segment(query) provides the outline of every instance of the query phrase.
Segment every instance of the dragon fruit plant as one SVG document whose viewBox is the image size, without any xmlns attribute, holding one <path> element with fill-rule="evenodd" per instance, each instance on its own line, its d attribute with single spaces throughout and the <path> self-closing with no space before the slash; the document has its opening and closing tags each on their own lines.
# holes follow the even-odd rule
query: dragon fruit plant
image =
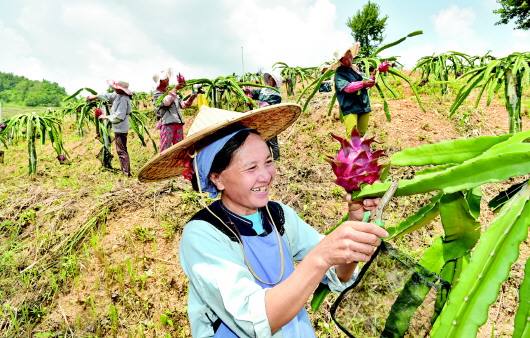
<svg viewBox="0 0 530 338">
<path fill-rule="evenodd" d="M 379 180 L 383 166 L 377 163 L 381 156 L 384 156 L 384 151 L 380 150 L 372 151 L 371 146 L 375 139 L 361 137 L 359 132 L 353 128 L 349 141 L 337 135 L 332 134 L 330 135 L 342 145 L 335 157 L 328 156 L 327 160 L 331 165 L 336 178 L 335 183 L 344 188 L 349 193 L 360 190 L 362 184 L 371 184 Z"/>
</svg>

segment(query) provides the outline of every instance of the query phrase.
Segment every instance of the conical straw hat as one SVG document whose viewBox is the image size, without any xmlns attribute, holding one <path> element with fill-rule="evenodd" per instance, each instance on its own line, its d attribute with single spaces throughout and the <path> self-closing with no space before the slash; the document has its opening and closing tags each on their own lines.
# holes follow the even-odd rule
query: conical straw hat
<svg viewBox="0 0 530 338">
<path fill-rule="evenodd" d="M 334 54 L 335 61 L 331 64 L 330 69 L 336 70 L 341 64 L 340 59 L 345 56 L 349 51 L 353 57 L 351 58 L 355 58 L 358 54 L 360 50 L 360 44 L 359 42 L 355 42 L 352 46 L 347 49 L 346 49 L 341 55 L 339 51 L 335 51 Z"/>
<path fill-rule="evenodd" d="M 189 164 L 192 155 L 210 143 L 216 140 L 216 132 L 236 124 L 240 124 L 257 130 L 263 139 L 267 140 L 277 135 L 288 127 L 297 119 L 301 112 L 301 106 L 287 103 L 268 106 L 243 113 L 202 106 L 191 126 L 185 139 L 162 152 L 146 163 L 139 173 L 138 177 L 141 182 L 158 181 L 180 175 Z"/>
</svg>

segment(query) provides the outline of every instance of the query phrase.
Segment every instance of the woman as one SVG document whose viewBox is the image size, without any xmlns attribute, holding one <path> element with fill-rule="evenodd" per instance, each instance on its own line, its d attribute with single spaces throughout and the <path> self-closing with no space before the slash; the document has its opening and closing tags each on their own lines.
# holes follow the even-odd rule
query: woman
<svg viewBox="0 0 530 338">
<path fill-rule="evenodd" d="M 186 139 L 147 163 L 138 175 L 141 181 L 155 181 L 184 173 L 192 177 L 196 190 L 209 192 L 212 197 L 220 194 L 221 198 L 195 214 L 185 227 L 180 244 L 180 259 L 182 267 L 189 279 L 188 313 L 193 337 L 315 337 L 314 331 L 304 306 L 320 282 L 327 283 L 333 291 L 341 291 L 353 282 L 352 274 L 357 262 L 367 261 L 380 243 L 379 237 L 388 236 L 385 230 L 373 224 L 347 221 L 325 238 L 301 219 L 293 209 L 281 203 L 269 200 L 269 194 L 276 172 L 271 153 L 265 141 L 278 134 L 294 122 L 300 113 L 300 106 L 291 104 L 279 104 L 244 113 L 240 113 L 205 107 L 197 115 Z M 352 204 L 355 216 L 359 220 L 365 210 L 373 210 L 377 203 L 371 200 Z"/>
<path fill-rule="evenodd" d="M 281 99 L 282 101 L 280 90 L 282 82 L 281 76 L 272 72 L 264 72 L 263 75 L 263 80 L 266 85 L 273 88 L 263 88 L 251 90 L 246 91 L 249 97 L 255 100 L 259 100 L 259 107 L 263 107 L 267 106 L 281 103 Z M 280 151 L 277 137 L 276 136 L 267 141 L 267 143 L 271 148 L 274 160 L 277 160 L 280 156 Z"/>
<path fill-rule="evenodd" d="M 353 129 L 356 128 L 362 136 L 367 131 L 371 108 L 367 89 L 371 88 L 376 84 L 373 76 L 369 79 L 365 79 L 356 66 L 353 65 L 353 59 L 356 57 L 360 47 L 360 43 L 356 43 L 353 47 L 348 49 L 332 67 L 336 67 L 335 80 L 335 87 L 337 99 L 340 108 L 341 118 L 346 128 L 346 133 L 349 138 Z"/>
<path fill-rule="evenodd" d="M 131 104 L 132 92 L 128 89 L 129 85 L 127 82 L 121 81 L 108 80 L 107 82 L 114 91 L 114 93 L 103 94 L 99 95 L 91 95 L 87 97 L 89 101 L 97 99 L 109 102 L 112 104 L 109 115 L 103 114 L 99 115 L 98 119 L 107 119 L 111 122 L 113 131 L 115 135 L 115 139 L 116 151 L 118 155 L 122 172 L 129 177 L 131 176 L 130 165 L 130 160 L 127 147 L 127 137 L 129 129 L 129 116 L 132 110 Z"/>
<path fill-rule="evenodd" d="M 177 77 L 177 83 L 174 89 L 168 92 L 166 96 L 160 100 L 159 98 L 166 94 L 172 72 L 170 69 L 153 75 L 153 79 L 157 86 L 153 96 L 153 101 L 160 131 L 160 153 L 180 141 L 184 138 L 183 128 L 184 124 L 184 120 L 179 110 L 191 106 L 197 94 L 193 94 L 185 101 L 181 101 L 176 92 L 185 86 L 186 82 L 183 76 L 179 74 Z"/>
</svg>

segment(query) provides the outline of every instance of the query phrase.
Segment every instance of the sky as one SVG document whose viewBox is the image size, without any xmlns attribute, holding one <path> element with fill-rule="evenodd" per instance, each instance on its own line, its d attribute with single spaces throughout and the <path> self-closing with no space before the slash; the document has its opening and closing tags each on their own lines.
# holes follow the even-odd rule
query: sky
<svg viewBox="0 0 530 338">
<path fill-rule="evenodd" d="M 282 61 L 292 66 L 317 66 L 332 59 L 335 51 L 347 49 L 354 41 L 346 21 L 365 5 L 368 1 L 342 0 L 124 0 L 45 0 L 0 0 L 0 71 L 12 73 L 36 80 L 44 79 L 58 83 L 70 93 L 82 87 L 90 87 L 99 91 L 106 89 L 106 79 L 129 81 L 132 91 L 148 91 L 154 88 L 153 74 L 169 67 L 189 78 L 212 78 L 233 73 L 268 71 L 276 61 Z M 386 51 L 382 56 L 400 56 L 400 62 L 410 69 L 421 56 L 453 50 L 481 56 L 490 50 L 492 55 L 501 57 L 516 51 L 530 51 L 530 31 L 513 30 L 513 25 L 494 25 L 499 18 L 492 11 L 500 7 L 495 0 L 428 1 L 422 0 L 373 0 L 379 5 L 381 15 L 388 15 L 383 44 L 391 42 L 413 31 L 423 30 L 423 35 L 413 37 Z"/>
</svg>

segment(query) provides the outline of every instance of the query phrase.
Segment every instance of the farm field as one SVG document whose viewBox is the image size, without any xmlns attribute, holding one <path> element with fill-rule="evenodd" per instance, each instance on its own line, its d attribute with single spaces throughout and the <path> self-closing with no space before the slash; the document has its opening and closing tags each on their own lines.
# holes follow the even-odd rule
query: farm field
<svg viewBox="0 0 530 338">
<path fill-rule="evenodd" d="M 100 145 L 91 126 L 83 137 L 78 135 L 74 118 L 67 115 L 61 123 L 64 147 L 70 156 L 68 162 L 62 165 L 56 160 L 57 155 L 49 144 L 35 144 L 39 159 L 36 174 L 28 177 L 27 150 L 24 142 L 8 146 L 0 170 L 0 335 L 5 337 L 24 336 L 46 337 L 65 336 L 147 336 L 190 337 L 186 308 L 187 281 L 179 265 L 178 248 L 182 227 L 207 199 L 192 190 L 188 182 L 181 178 L 147 184 L 102 168 L 97 157 Z M 333 93 L 318 93 L 297 122 L 279 136 L 281 157 L 277 163 L 278 175 L 271 197 L 293 207 L 303 219 L 322 232 L 332 227 L 344 213 L 343 191 L 333 183 L 334 177 L 324 157 L 337 151 L 337 144 L 329 133 L 344 134 L 344 128 L 338 117 L 337 106 L 328 115 L 328 105 Z M 471 98 L 450 118 L 448 112 L 456 94 L 455 88 L 449 88 L 449 94 L 442 95 L 429 85 L 420 88 L 419 95 L 425 111 L 421 111 L 410 88 L 398 85 L 398 98 L 388 100 L 392 120 L 387 122 L 381 99 L 372 94 L 372 116 L 367 135 L 375 137 L 377 149 L 385 149 L 388 156 L 405 148 L 460 138 L 506 134 L 509 128 L 506 109 L 500 97 L 496 96 L 489 108 L 482 104 L 474 109 Z M 520 246 L 520 254 L 489 312 L 487 323 L 479 329 L 478 337 L 511 337 L 525 263 L 530 256 L 530 244 L 528 238 Z M 403 236 L 393 242 L 400 250 L 417 259 L 443 230 L 438 217 L 427 226 Z M 428 202 L 428 198 L 414 195 L 394 198 L 385 214 L 386 225 L 396 224 Z M 495 217 L 486 203 L 507 187 L 529 177 L 518 177 L 503 182 L 482 185 L 480 222 L 485 230 Z M 326 299 L 319 311 L 310 315 L 319 337 L 344 337 L 329 318 L 329 308 L 336 295 Z M 137 136 L 130 136 L 129 147 L 133 177 L 154 154 L 152 144 L 142 147 Z M 530 120 L 527 103 L 530 92 L 523 95 L 522 130 L 527 130 Z M 396 178 L 406 178 L 414 174 L 413 169 L 400 168 L 390 173 Z M 158 143 L 158 134 L 151 111 L 147 111 L 149 131 Z M 186 109 L 186 127 L 190 126 L 197 108 Z M 415 332 L 428 332 L 429 327 L 421 326 Z M 115 155 L 113 168 L 120 168 Z M 20 111 L 4 107 L 6 112 Z M 295 101 L 294 96 L 283 102 Z"/>
</svg>

